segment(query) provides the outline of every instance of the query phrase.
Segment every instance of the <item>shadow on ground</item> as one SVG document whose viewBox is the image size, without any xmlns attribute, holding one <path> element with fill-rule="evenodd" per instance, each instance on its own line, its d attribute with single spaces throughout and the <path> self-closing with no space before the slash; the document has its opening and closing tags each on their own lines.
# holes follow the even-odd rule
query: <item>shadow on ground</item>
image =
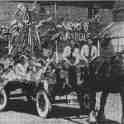
<svg viewBox="0 0 124 124">
<path fill-rule="evenodd" d="M 118 122 L 107 119 L 106 120 L 99 123 L 100 124 L 121 124 Z"/>
<path fill-rule="evenodd" d="M 95 124 L 121 124 L 118 122 L 107 119 L 103 122 L 98 122 L 100 123 L 96 122 L 98 123 L 92 123 Z M 85 124 L 85 123 L 76 119 L 68 118 L 65 119 L 73 123 L 78 124 Z M 88 123 L 88 119 L 86 120 L 87 124 L 89 124 L 91 123 Z"/>
<path fill-rule="evenodd" d="M 17 112 L 30 114 L 35 115 L 37 114 L 35 109 L 35 105 L 32 103 L 26 102 L 23 100 L 11 100 L 10 102 L 9 100 L 7 107 L 5 111 L 13 111 Z"/>
<path fill-rule="evenodd" d="M 87 114 L 86 110 L 82 115 L 79 109 L 77 108 L 72 107 L 68 107 L 70 105 L 67 105 L 67 107 L 62 107 L 54 105 L 53 108 L 52 112 L 50 114 L 49 118 L 55 118 L 53 119 L 57 118 L 55 119 L 60 118 L 64 118 L 62 119 L 67 120 L 73 123 L 78 124 L 85 124 L 80 120 L 86 119 L 84 120 L 88 120 L 86 116 L 83 116 Z M 21 113 L 24 113 L 32 115 L 37 116 L 37 113 L 35 109 L 35 104 L 30 103 L 28 102 L 24 102 L 24 100 L 13 100 L 9 101 L 7 108 L 5 111 L 13 111 Z M 118 124 L 120 123 L 110 120 L 105 120 L 104 122 L 98 123 L 96 124 Z"/>
<path fill-rule="evenodd" d="M 8 102 L 8 105 L 6 110 L 4 111 L 13 111 L 25 113 L 30 114 L 37 115 L 37 113 L 35 107 L 35 102 L 34 104 L 29 102 L 25 102 L 24 100 L 12 100 Z M 68 105 L 63 107 L 61 104 L 61 107 L 56 105 L 53 105 L 52 112 L 51 112 L 49 117 L 52 118 L 61 118 L 75 116 L 79 116 L 81 113 L 79 109 L 77 108 L 68 107 L 70 106 Z"/>
</svg>

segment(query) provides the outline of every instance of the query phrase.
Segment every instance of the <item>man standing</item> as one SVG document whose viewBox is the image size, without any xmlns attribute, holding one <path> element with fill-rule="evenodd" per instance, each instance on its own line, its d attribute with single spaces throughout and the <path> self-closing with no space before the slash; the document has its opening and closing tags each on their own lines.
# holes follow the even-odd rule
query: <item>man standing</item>
<svg viewBox="0 0 124 124">
<path fill-rule="evenodd" d="M 76 44 L 73 49 L 72 55 L 75 59 L 74 63 L 72 64 L 76 66 L 77 65 L 80 63 L 80 50 L 77 44 Z"/>
<path fill-rule="evenodd" d="M 16 11 L 14 15 L 15 19 L 10 23 L 10 31 L 12 34 L 12 36 L 9 42 L 9 47 L 8 45 L 9 49 L 9 54 L 16 54 L 17 50 L 18 52 L 19 50 L 22 46 L 24 37 L 27 33 L 21 33 L 26 31 L 22 30 L 24 29 L 24 26 L 27 22 L 28 24 L 29 18 L 29 17 L 27 13 L 27 9 L 25 5 L 23 3 L 19 3 L 17 6 L 17 7 Z"/>
<path fill-rule="evenodd" d="M 76 89 L 77 87 L 77 70 L 76 66 L 79 64 L 80 60 L 79 48 L 78 47 L 72 39 L 71 41 L 70 46 L 66 46 L 63 53 L 63 60 L 64 58 L 66 65 L 67 63 L 68 77 L 68 81 L 67 85 L 71 87 L 72 88 L 74 88 L 74 90 L 78 90 Z"/>
<path fill-rule="evenodd" d="M 81 49 L 81 59 L 86 63 L 84 64 L 88 65 L 88 63 L 92 61 L 98 56 L 98 52 L 96 47 L 97 46 L 93 45 L 93 42 L 91 38 L 88 38 L 87 42 L 88 40 L 88 43 L 83 45 Z"/>
<path fill-rule="evenodd" d="M 71 54 L 71 47 L 70 46 L 66 46 L 63 51 L 62 57 L 64 58 L 62 59 L 68 63 L 70 63 L 68 59 L 68 58 Z"/>
</svg>

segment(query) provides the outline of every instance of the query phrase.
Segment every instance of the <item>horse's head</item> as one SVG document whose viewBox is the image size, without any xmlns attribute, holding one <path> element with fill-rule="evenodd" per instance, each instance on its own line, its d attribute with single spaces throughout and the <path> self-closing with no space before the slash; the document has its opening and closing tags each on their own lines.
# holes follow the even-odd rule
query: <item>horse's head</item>
<svg viewBox="0 0 124 124">
<path fill-rule="evenodd" d="M 104 37 L 103 35 L 100 41 L 101 43 L 101 47 L 104 48 L 105 48 L 110 44 L 111 38 L 110 34 L 106 33 L 105 35 L 104 33 Z"/>
</svg>

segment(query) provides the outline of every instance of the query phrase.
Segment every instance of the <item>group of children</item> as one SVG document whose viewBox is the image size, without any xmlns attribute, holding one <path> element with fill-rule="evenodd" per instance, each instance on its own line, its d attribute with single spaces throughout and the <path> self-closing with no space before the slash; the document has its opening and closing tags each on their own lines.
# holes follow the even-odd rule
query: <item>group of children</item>
<svg viewBox="0 0 124 124">
<path fill-rule="evenodd" d="M 72 64 L 75 65 L 79 64 L 81 60 L 82 61 L 87 65 L 90 61 L 91 61 L 95 59 L 98 55 L 98 51 L 96 46 L 92 44 L 94 43 L 93 42 L 92 39 L 88 38 L 86 43 L 85 44 L 81 46 L 81 49 L 77 44 L 76 45 L 73 41 L 69 47 L 69 45 L 65 47 L 63 51 L 63 55 L 62 55 L 64 60 L 68 62 L 70 62 L 69 57 L 74 58 L 73 60 L 74 60 Z"/>
</svg>

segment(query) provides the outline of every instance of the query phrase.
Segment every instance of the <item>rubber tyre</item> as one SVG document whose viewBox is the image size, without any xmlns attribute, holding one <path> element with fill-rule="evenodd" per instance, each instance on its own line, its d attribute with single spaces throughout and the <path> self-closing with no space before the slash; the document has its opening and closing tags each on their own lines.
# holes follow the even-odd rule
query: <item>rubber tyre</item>
<svg viewBox="0 0 124 124">
<path fill-rule="evenodd" d="M 44 90 L 39 90 L 36 95 L 36 110 L 39 116 L 43 118 L 47 118 L 50 112 L 51 112 L 52 106 L 49 98 L 47 94 Z"/>
<path fill-rule="evenodd" d="M 4 110 L 6 108 L 8 100 L 7 97 L 6 90 L 5 92 L 4 88 L 1 88 L 0 91 L 0 111 Z"/>
</svg>

